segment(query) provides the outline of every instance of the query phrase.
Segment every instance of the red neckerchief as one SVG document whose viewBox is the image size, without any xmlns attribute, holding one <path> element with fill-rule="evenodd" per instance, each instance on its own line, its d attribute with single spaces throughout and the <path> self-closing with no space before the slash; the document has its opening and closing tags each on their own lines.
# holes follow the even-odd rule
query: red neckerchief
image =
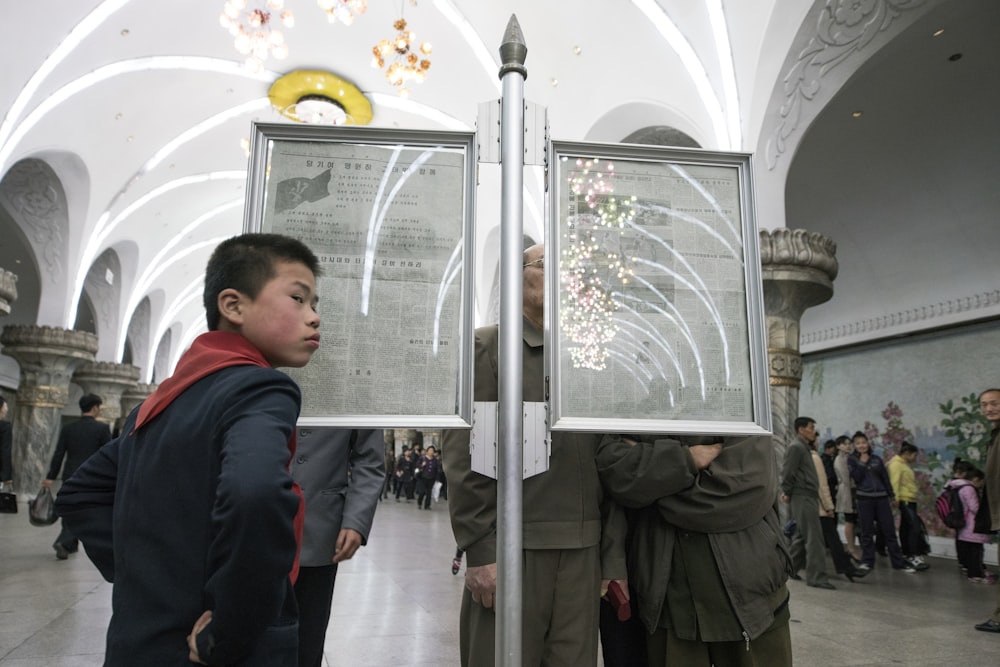
<svg viewBox="0 0 1000 667">
<path fill-rule="evenodd" d="M 271 367 L 259 351 L 244 337 L 235 333 L 220 331 L 211 331 L 199 336 L 182 356 L 172 376 L 161 383 L 140 407 L 133 434 L 147 424 L 163 411 L 182 393 L 197 381 L 227 367 L 243 365 L 253 365 L 267 368 Z M 293 492 L 299 497 L 299 506 L 293 522 L 296 544 L 296 556 L 289 576 L 293 584 L 297 580 L 304 522 L 304 496 L 298 483 L 293 481 Z M 288 442 L 289 464 L 296 451 L 296 429 L 293 428 Z"/>
</svg>

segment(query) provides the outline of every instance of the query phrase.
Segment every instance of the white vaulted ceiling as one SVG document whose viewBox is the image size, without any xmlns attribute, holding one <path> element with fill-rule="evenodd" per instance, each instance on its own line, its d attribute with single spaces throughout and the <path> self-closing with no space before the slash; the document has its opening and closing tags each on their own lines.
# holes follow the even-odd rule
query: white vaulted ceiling
<svg viewBox="0 0 1000 667">
<path fill-rule="evenodd" d="M 249 74 L 218 19 L 224 0 L 45 0 L 6 7 L 7 33 L 0 45 L 0 175 L 9 179 L 13 167 L 41 161 L 62 187 L 51 204 L 66 221 L 61 230 L 28 225 L 8 201 L 0 201 L 0 267 L 20 274 L 19 298 L 6 322 L 72 327 L 87 273 L 110 277 L 121 293 L 111 304 L 93 304 L 103 360 L 120 361 L 126 331 L 137 310 L 149 321 L 145 353 L 135 355 L 150 378 L 153 354 L 168 331 L 172 358 L 203 328 L 199 278 L 215 243 L 242 230 L 246 159 L 240 143 L 253 121 L 282 122 L 266 100 L 270 84 L 283 73 L 302 68 L 328 70 L 356 84 L 374 105 L 373 127 L 474 130 L 478 103 L 500 97 L 497 50 L 510 16 L 516 15 L 528 45 L 526 99 L 547 108 L 553 138 L 616 142 L 647 126 L 671 126 L 689 135 L 704 148 L 761 153 L 776 126 L 788 75 L 823 15 L 845 28 L 884 12 L 885 26 L 835 74 L 860 72 L 857 85 L 831 80 L 825 98 L 804 112 L 775 173 L 786 174 L 797 189 L 784 192 L 784 175 L 763 192 L 761 227 L 788 226 L 820 231 L 855 252 L 875 230 L 873 221 L 891 231 L 890 213 L 859 219 L 857 208 L 895 203 L 851 185 L 857 151 L 876 150 L 885 133 L 895 147 L 909 126 L 913 137 L 974 134 L 996 154 L 997 130 L 969 124 L 957 111 L 997 95 L 997 52 L 992 34 L 998 24 L 996 4 L 987 0 L 867 0 L 860 2 L 781 0 L 578 0 L 563 2 L 552 0 L 369 0 L 369 9 L 350 26 L 328 23 L 314 0 L 285 0 L 297 21 L 285 34 L 290 56 L 285 60 L 268 59 L 261 74 Z M 370 63 L 372 45 L 389 35 L 401 11 L 418 38 L 434 44 L 429 78 L 403 100 Z M 979 77 L 974 103 L 954 100 L 956 68 L 933 67 L 927 44 L 909 31 L 932 19 L 946 22 L 955 48 L 965 50 Z M 888 62 L 921 62 L 920 84 L 946 91 L 914 99 L 897 90 L 898 68 L 880 68 L 883 51 Z M 864 133 L 842 118 L 842 110 L 866 108 Z M 481 239 L 497 224 L 496 212 L 481 209 Z M 933 151 L 914 151 L 908 162 L 933 161 Z M 957 216 L 955 224 L 985 225 L 978 215 Z M 997 173 L 995 165 L 973 162 L 977 172 Z M 920 102 L 920 114 L 898 108 Z M 974 246 L 981 231 L 964 231 Z M 880 280 L 907 281 L 890 271 Z M 499 194 L 479 193 L 485 203 Z"/>
</svg>

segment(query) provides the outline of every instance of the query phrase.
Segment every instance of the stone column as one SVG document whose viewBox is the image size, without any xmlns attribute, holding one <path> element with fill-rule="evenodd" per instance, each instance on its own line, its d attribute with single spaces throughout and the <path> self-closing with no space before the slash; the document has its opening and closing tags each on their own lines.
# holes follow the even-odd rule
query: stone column
<svg viewBox="0 0 1000 667">
<path fill-rule="evenodd" d="M 132 387 L 128 388 L 122 393 L 121 400 L 121 415 L 126 418 L 132 411 L 155 391 L 157 384 L 141 383 L 136 382 Z"/>
<path fill-rule="evenodd" d="M 97 419 L 108 424 L 113 430 L 117 421 L 122 415 L 122 397 L 125 392 L 135 387 L 140 376 L 140 370 L 137 366 L 108 362 L 85 363 L 77 369 L 73 376 L 73 381 L 81 387 L 85 393 L 91 393 L 101 397 L 103 402 Z"/>
<path fill-rule="evenodd" d="M 17 279 L 17 275 L 9 271 L 0 268 L 0 315 L 8 315 L 11 311 L 11 305 L 17 298 L 17 291 L 16 287 Z"/>
<path fill-rule="evenodd" d="M 5 326 L 0 338 L 4 353 L 19 362 L 21 377 L 18 392 L 13 438 L 14 442 L 15 481 L 17 490 L 25 494 L 37 491 L 49 465 L 62 411 L 68 399 L 70 381 L 76 369 L 87 362 L 93 362 L 98 346 L 98 337 L 89 333 L 45 326 Z"/>
<path fill-rule="evenodd" d="M 793 434 L 793 422 L 798 415 L 800 386 L 802 374 L 800 347 L 800 319 L 806 309 L 829 300 L 833 294 L 833 281 L 837 276 L 836 243 L 819 234 L 782 228 L 760 231 L 760 240 L 765 318 L 767 329 L 769 377 L 772 408 L 772 423 L 778 464 L 783 461 L 786 444 Z"/>
</svg>

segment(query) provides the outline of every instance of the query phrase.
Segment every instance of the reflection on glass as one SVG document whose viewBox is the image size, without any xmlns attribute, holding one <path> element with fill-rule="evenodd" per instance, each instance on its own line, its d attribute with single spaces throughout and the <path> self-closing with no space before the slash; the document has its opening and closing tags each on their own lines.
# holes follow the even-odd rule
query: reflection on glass
<svg viewBox="0 0 1000 667">
<path fill-rule="evenodd" d="M 672 163 L 563 155 L 560 159 L 559 224 L 559 348 L 561 407 L 563 416 L 753 421 L 739 175 L 735 166 Z"/>
</svg>

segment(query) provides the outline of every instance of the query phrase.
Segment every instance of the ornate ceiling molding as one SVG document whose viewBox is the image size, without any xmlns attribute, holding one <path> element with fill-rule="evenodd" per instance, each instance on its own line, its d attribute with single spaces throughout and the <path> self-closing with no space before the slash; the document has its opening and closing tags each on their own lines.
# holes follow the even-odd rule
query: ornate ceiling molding
<svg viewBox="0 0 1000 667">
<path fill-rule="evenodd" d="M 4 177 L 0 189 L 0 201 L 11 213 L 15 221 L 21 226 L 41 264 L 54 282 L 63 277 L 64 223 L 67 215 L 61 184 L 48 165 L 38 159 L 25 159 L 14 165 Z"/>
<path fill-rule="evenodd" d="M 828 0 L 817 16 L 816 31 L 783 76 L 783 100 L 777 112 L 778 118 L 765 146 L 765 159 L 768 170 L 773 170 L 788 147 L 787 139 L 798 130 L 803 117 L 803 109 L 818 98 L 824 83 L 824 77 L 850 59 L 868 59 L 874 51 L 871 45 L 874 39 L 882 33 L 887 33 L 897 18 L 924 5 L 929 0 Z M 894 30 L 903 29 L 897 25 Z M 792 54 L 796 50 L 793 43 Z"/>
<path fill-rule="evenodd" d="M 918 329 L 934 328 L 937 320 L 947 320 L 936 323 L 941 325 L 954 323 L 955 319 L 971 320 L 994 315 L 1000 311 L 1000 290 L 994 290 L 925 305 L 877 317 L 857 321 L 816 331 L 803 332 L 801 340 L 802 347 L 810 346 L 815 351 L 838 346 L 838 341 L 845 344 L 868 341 Z"/>
</svg>

